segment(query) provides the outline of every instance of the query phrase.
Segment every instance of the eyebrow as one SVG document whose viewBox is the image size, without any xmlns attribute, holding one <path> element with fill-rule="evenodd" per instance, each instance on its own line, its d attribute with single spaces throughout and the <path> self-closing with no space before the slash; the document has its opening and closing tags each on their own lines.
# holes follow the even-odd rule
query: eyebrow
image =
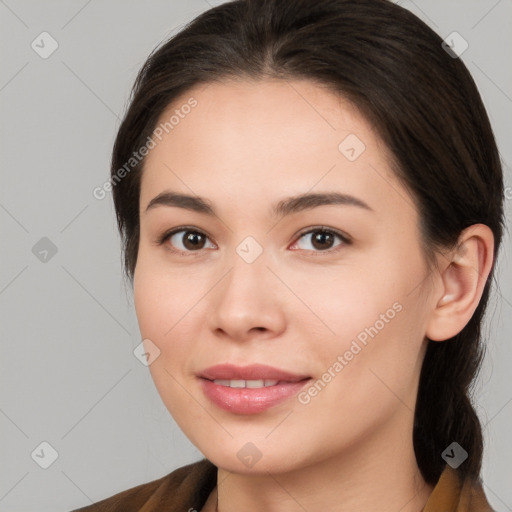
<svg viewBox="0 0 512 512">
<path fill-rule="evenodd" d="M 273 205 L 270 211 L 270 215 L 274 218 L 281 218 L 288 215 L 326 205 L 344 205 L 355 206 L 370 211 L 374 211 L 369 205 L 362 200 L 352 195 L 335 192 L 329 192 L 325 193 L 307 193 L 286 198 Z M 217 216 L 214 206 L 211 202 L 204 198 L 171 191 L 164 191 L 152 199 L 146 208 L 145 212 L 158 206 L 177 207 L 211 216 Z"/>
</svg>

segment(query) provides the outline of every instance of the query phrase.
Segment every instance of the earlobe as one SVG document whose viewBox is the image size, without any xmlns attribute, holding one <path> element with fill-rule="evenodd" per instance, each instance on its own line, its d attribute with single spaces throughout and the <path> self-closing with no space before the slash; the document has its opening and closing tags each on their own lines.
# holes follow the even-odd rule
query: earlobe
<svg viewBox="0 0 512 512">
<path fill-rule="evenodd" d="M 461 233 L 457 247 L 448 256 L 449 260 L 446 266 L 446 256 L 443 256 L 445 264 L 440 276 L 438 298 L 435 303 L 428 322 L 425 336 L 434 341 L 444 341 L 458 334 L 470 320 L 481 298 L 485 284 L 491 271 L 494 255 L 494 237 L 490 228 L 482 224 L 476 224 L 467 228 Z"/>
</svg>

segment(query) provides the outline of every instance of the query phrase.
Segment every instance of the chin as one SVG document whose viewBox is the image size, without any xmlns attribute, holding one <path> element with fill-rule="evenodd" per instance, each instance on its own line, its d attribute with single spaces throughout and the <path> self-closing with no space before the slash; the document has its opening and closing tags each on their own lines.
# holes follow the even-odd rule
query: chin
<svg viewBox="0 0 512 512">
<path fill-rule="evenodd" d="M 276 451 L 275 447 L 258 448 L 257 443 L 233 441 L 233 444 L 237 446 L 227 445 L 223 449 L 217 446 L 216 451 L 206 450 L 201 450 L 205 457 L 219 468 L 230 472 L 247 475 L 263 475 L 283 473 L 296 470 L 308 465 L 312 462 L 296 457 L 292 456 L 294 449 L 292 446 L 287 452 L 281 443 L 282 451 Z"/>
</svg>

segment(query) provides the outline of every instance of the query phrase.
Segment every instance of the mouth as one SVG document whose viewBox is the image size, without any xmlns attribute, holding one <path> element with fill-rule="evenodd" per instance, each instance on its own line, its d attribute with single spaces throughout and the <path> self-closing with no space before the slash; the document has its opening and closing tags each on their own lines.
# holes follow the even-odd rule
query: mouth
<svg viewBox="0 0 512 512">
<path fill-rule="evenodd" d="M 258 387 L 271 386 L 281 382 L 298 382 L 311 377 L 309 375 L 295 374 L 285 370 L 267 365 L 259 364 L 254 364 L 246 366 L 237 366 L 230 364 L 221 364 L 207 368 L 198 374 L 199 377 L 211 381 L 219 381 L 218 383 L 226 386 L 228 381 L 230 387 Z"/>
<path fill-rule="evenodd" d="M 254 365 L 239 367 L 224 364 L 211 367 L 201 372 L 198 376 L 200 380 L 202 389 L 206 397 L 214 404 L 226 411 L 236 414 L 253 414 L 261 412 L 281 403 L 295 395 L 302 389 L 307 381 L 311 380 L 310 376 L 295 374 L 277 368 L 264 365 Z"/>
<path fill-rule="evenodd" d="M 230 380 L 226 379 L 215 379 L 210 381 L 216 384 L 227 387 L 236 388 L 246 388 L 257 389 L 261 388 L 274 386 L 278 384 L 289 382 L 290 381 L 282 381 L 269 379 L 261 380 L 248 380 L 234 379 Z"/>
</svg>

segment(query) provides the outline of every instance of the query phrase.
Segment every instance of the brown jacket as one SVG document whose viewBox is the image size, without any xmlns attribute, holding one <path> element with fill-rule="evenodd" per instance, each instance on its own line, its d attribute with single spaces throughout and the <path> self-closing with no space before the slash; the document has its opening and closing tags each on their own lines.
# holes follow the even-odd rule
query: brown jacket
<svg viewBox="0 0 512 512">
<path fill-rule="evenodd" d="M 217 467 L 205 458 L 195 463 L 180 467 L 162 478 L 131 488 L 91 505 L 72 511 L 73 512 L 163 512 L 199 512 L 216 485 Z M 427 502 L 423 512 L 494 512 L 487 500 L 480 482 L 473 483 L 466 481 L 461 484 L 457 471 L 447 465 Z"/>
</svg>

